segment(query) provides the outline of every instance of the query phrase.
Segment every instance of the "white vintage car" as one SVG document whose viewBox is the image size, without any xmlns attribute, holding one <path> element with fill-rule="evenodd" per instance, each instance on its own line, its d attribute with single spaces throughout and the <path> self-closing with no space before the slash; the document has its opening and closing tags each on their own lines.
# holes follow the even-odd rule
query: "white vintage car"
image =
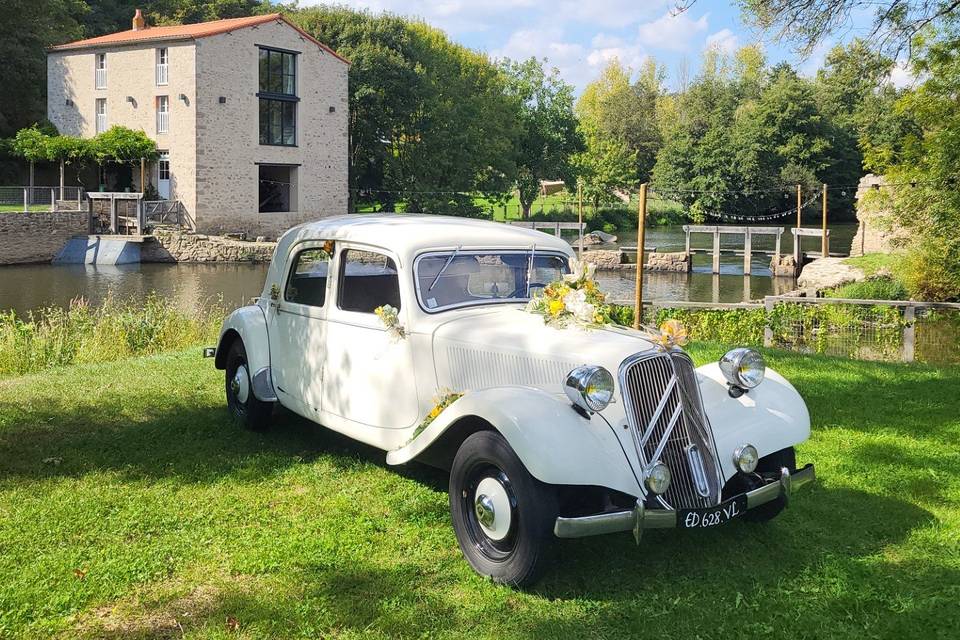
<svg viewBox="0 0 960 640">
<path fill-rule="evenodd" d="M 806 404 L 789 382 L 766 366 L 759 353 L 738 347 L 718 361 L 697 368 L 679 347 L 662 344 L 654 333 L 606 325 L 573 324 L 558 329 L 528 310 L 528 299 L 569 272 L 575 256 L 568 243 L 551 235 L 497 223 L 446 217 L 386 214 L 335 217 L 295 227 L 280 238 L 260 299 L 227 317 L 215 352 L 215 366 L 225 371 L 227 405 L 237 421 L 252 429 L 266 429 L 276 404 L 335 431 L 384 450 L 390 466 L 417 460 L 449 470 L 450 515 L 462 552 L 477 572 L 513 586 L 530 583 L 544 564 L 552 539 L 631 531 L 639 543 L 646 528 L 708 528 L 738 517 L 769 521 L 786 506 L 792 490 L 815 479 L 812 464 L 798 469 L 793 446 L 808 439 L 810 428 Z"/>
</svg>

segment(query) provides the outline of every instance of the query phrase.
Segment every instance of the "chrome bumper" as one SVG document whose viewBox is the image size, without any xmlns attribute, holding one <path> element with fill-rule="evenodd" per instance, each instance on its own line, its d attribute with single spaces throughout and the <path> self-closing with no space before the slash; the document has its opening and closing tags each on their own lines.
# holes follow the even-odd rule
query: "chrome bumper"
<svg viewBox="0 0 960 640">
<path fill-rule="evenodd" d="M 573 518 L 557 517 L 553 531 L 558 538 L 574 538 L 626 531 L 633 531 L 638 544 L 645 529 L 677 528 L 677 511 L 647 509 L 639 499 L 634 508 L 626 510 Z M 792 474 L 786 468 L 782 468 L 779 480 L 770 482 L 764 486 L 746 493 L 748 510 L 782 497 L 788 501 L 793 491 L 815 480 L 815 473 L 813 464 L 809 464 Z"/>
</svg>

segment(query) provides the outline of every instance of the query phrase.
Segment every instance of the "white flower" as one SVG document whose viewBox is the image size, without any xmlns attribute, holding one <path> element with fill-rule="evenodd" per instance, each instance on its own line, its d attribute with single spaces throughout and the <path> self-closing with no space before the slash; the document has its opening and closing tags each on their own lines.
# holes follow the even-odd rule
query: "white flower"
<svg viewBox="0 0 960 640">
<path fill-rule="evenodd" d="M 586 292 L 582 290 L 573 290 L 564 296 L 563 300 L 565 308 L 569 312 L 578 320 L 584 322 L 593 322 L 595 310 L 595 305 L 591 304 L 586 301 Z"/>
<path fill-rule="evenodd" d="M 596 269 L 596 264 L 581 260 L 573 259 L 570 261 L 571 267 L 571 273 L 562 275 L 565 282 L 576 282 L 582 280 L 592 280 Z"/>
</svg>

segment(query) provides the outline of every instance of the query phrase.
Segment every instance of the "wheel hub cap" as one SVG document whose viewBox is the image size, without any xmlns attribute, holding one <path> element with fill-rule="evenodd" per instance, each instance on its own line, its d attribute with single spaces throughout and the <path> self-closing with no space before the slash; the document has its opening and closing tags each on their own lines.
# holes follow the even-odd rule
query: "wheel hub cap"
<svg viewBox="0 0 960 640">
<path fill-rule="evenodd" d="M 239 403 L 244 404 L 248 401 L 250 384 L 247 369 L 245 365 L 240 365 L 232 378 L 230 383 L 231 391 Z"/>
<path fill-rule="evenodd" d="M 476 489 L 474 507 L 477 520 L 485 535 L 494 540 L 500 540 L 506 537 L 510 530 L 512 516 L 509 496 L 506 489 L 500 481 L 494 478 L 488 477 L 480 481 Z"/>
</svg>

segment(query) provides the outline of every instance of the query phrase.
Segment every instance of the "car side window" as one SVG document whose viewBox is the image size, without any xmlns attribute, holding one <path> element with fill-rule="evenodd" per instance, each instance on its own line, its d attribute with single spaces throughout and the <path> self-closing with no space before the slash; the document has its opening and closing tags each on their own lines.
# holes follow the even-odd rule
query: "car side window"
<svg viewBox="0 0 960 640">
<path fill-rule="evenodd" d="M 398 309 L 401 305 L 400 300 L 399 279 L 395 263 L 391 258 L 379 253 L 355 249 L 347 249 L 341 254 L 338 293 L 338 306 L 341 310 L 373 314 L 377 306 L 390 305 Z"/>
<path fill-rule="evenodd" d="M 296 256 L 285 287 L 284 298 L 287 302 L 317 307 L 322 307 L 325 303 L 326 287 L 331 256 L 329 252 L 323 248 L 311 248 L 300 251 Z"/>
</svg>

